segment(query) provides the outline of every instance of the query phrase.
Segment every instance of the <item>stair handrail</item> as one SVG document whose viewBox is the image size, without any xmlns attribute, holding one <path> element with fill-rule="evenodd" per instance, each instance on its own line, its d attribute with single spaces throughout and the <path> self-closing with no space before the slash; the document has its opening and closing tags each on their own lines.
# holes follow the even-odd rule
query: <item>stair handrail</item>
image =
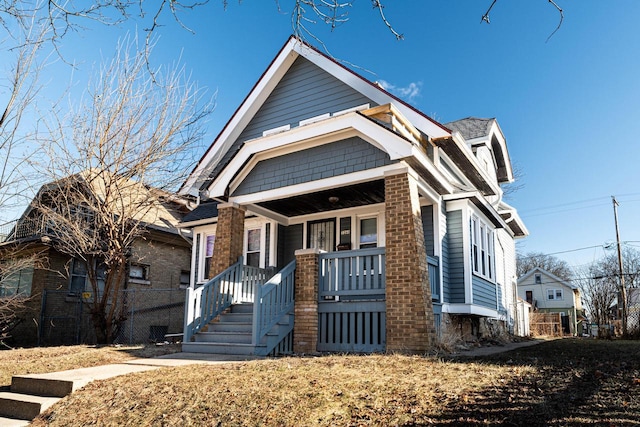
<svg viewBox="0 0 640 427">
<path fill-rule="evenodd" d="M 294 260 L 290 263 L 263 285 L 255 283 L 254 287 L 253 326 L 252 335 L 252 345 L 258 345 L 266 334 L 286 315 L 290 313 L 294 307 L 294 293 L 296 261 Z"/>
<path fill-rule="evenodd" d="M 210 280 L 200 287 L 196 289 L 189 287 L 186 293 L 184 324 L 184 342 L 190 342 L 192 336 L 198 332 L 206 325 L 217 316 L 232 305 L 234 297 L 233 291 L 243 279 L 243 273 L 242 256 L 237 262 Z"/>
</svg>

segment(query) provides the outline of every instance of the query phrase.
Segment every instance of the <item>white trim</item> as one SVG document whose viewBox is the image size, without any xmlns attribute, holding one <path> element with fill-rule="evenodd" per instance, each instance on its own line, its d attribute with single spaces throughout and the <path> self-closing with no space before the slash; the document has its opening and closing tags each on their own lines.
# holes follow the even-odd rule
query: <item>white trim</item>
<svg viewBox="0 0 640 427">
<path fill-rule="evenodd" d="M 331 113 L 327 113 L 320 115 L 299 121 L 299 126 L 303 126 L 327 119 L 331 117 Z"/>
<path fill-rule="evenodd" d="M 493 318 L 497 318 L 499 314 L 497 310 L 488 308 L 474 304 L 446 303 L 442 305 L 442 313 L 455 314 L 478 315 Z"/>
<path fill-rule="evenodd" d="M 348 113 L 356 111 L 360 111 L 365 110 L 370 108 L 370 104 L 366 103 L 358 106 L 338 111 L 331 114 L 334 117 L 342 115 Z"/>
<path fill-rule="evenodd" d="M 285 132 L 291 129 L 291 124 L 287 124 L 282 126 L 266 130 L 262 132 L 262 136 L 264 137 L 277 134 L 280 133 Z"/>
</svg>

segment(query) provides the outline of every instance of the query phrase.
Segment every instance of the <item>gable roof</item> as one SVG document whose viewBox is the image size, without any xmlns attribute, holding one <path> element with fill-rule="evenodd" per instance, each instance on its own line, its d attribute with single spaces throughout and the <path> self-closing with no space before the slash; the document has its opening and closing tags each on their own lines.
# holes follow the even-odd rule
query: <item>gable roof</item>
<svg viewBox="0 0 640 427">
<path fill-rule="evenodd" d="M 452 134 L 449 129 L 377 85 L 351 70 L 330 57 L 295 37 L 291 36 L 276 56 L 211 145 L 180 189 L 179 193 L 196 195 L 202 189 L 214 166 L 221 161 L 223 157 L 263 104 L 297 58 L 303 57 L 336 78 L 379 105 L 383 105 L 392 101 L 404 116 L 418 129 L 430 137 L 443 137 Z"/>
<path fill-rule="evenodd" d="M 550 278 L 555 282 L 557 282 L 565 286 L 574 290 L 579 290 L 578 286 L 571 284 L 567 281 L 563 279 L 540 267 L 535 267 L 517 279 L 518 285 L 532 276 L 537 273 L 545 275 Z"/>
</svg>

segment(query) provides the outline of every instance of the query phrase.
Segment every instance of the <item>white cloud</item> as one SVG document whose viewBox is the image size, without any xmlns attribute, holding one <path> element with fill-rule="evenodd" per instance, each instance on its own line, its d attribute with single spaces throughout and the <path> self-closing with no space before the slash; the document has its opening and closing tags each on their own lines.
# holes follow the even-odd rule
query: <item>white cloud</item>
<svg viewBox="0 0 640 427">
<path fill-rule="evenodd" d="M 408 101 L 411 101 L 417 97 L 421 95 L 421 91 L 423 83 L 421 81 L 409 83 L 406 87 L 399 87 L 384 80 L 378 80 L 378 83 L 386 90 L 399 97 Z"/>
</svg>

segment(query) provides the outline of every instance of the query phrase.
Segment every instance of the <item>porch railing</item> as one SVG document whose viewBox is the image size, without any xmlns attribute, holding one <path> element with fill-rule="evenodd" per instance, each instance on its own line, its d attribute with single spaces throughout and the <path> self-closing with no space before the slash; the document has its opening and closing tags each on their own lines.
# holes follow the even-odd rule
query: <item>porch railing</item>
<svg viewBox="0 0 640 427">
<path fill-rule="evenodd" d="M 440 279 L 439 258 L 434 256 L 427 256 L 428 271 L 429 277 L 432 300 L 440 302 Z"/>
<path fill-rule="evenodd" d="M 372 295 L 377 289 L 381 295 L 385 293 L 386 276 L 385 263 L 385 248 L 370 248 L 350 251 L 343 251 L 320 254 L 319 261 L 320 274 L 319 293 L 320 300 L 327 299 L 339 299 L 343 297 L 353 297 L 365 295 Z"/>
<path fill-rule="evenodd" d="M 254 294 L 252 343 L 254 346 L 260 344 L 265 335 L 286 315 L 292 311 L 294 306 L 294 287 L 296 262 L 294 260 L 262 286 L 259 282 L 254 284 Z"/>
<path fill-rule="evenodd" d="M 220 314 L 226 309 L 232 305 L 234 298 L 234 290 L 242 286 L 242 258 L 236 263 L 197 289 L 187 288 L 185 310 L 184 341 L 189 342 L 192 336 L 198 332 L 213 319 Z"/>
</svg>

